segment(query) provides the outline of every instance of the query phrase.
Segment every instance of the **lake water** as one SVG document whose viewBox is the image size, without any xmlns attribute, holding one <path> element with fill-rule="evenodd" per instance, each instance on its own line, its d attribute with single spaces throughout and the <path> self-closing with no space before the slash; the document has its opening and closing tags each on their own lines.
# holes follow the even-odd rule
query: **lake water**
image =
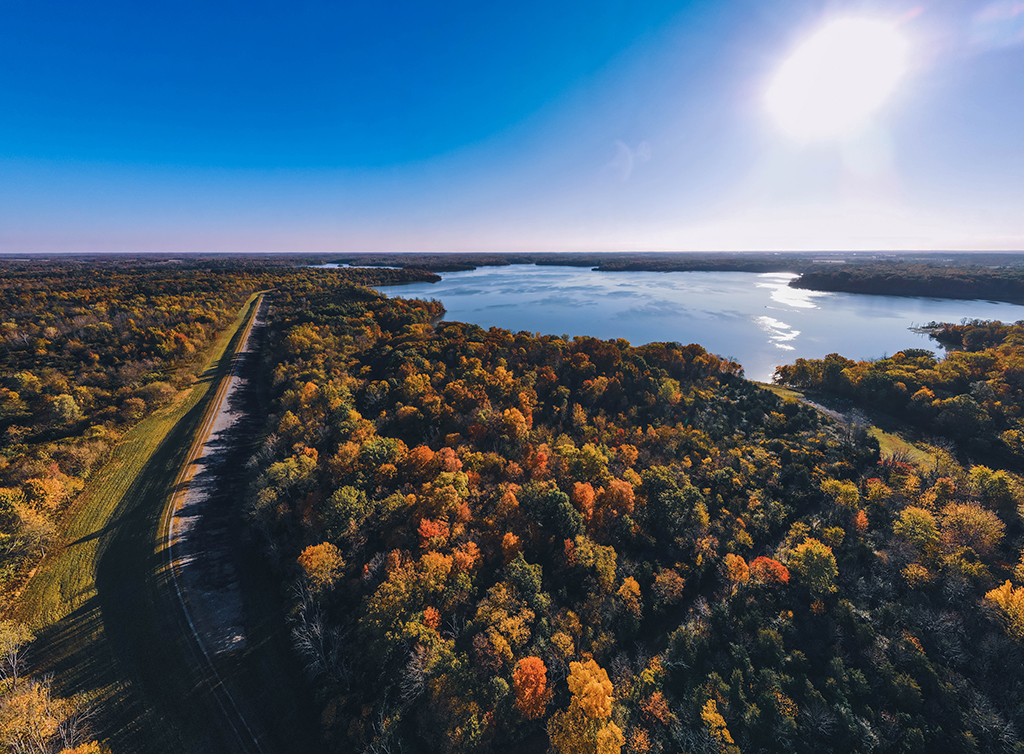
<svg viewBox="0 0 1024 754">
<path fill-rule="evenodd" d="M 1024 320 L 1024 306 L 993 302 L 830 293 L 791 289 L 787 284 L 795 275 L 728 272 L 594 272 L 586 268 L 516 265 L 442 274 L 442 282 L 379 288 L 390 296 L 441 300 L 447 311 L 446 320 L 546 334 L 588 335 L 604 339 L 625 338 L 635 345 L 664 341 L 698 343 L 711 352 L 742 363 L 747 378 L 769 382 L 777 365 L 793 362 L 797 358 L 820 358 L 834 351 L 853 359 L 877 359 L 907 348 L 940 349 L 934 341 L 907 328 L 933 322 L 959 322 L 962 318 Z"/>
</svg>

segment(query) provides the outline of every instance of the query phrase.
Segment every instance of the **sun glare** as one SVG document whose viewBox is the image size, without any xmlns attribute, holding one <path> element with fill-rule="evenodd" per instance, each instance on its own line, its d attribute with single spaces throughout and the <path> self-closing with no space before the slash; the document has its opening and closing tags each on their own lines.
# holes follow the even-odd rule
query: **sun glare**
<svg viewBox="0 0 1024 754">
<path fill-rule="evenodd" d="M 765 95 L 765 105 L 782 130 L 791 137 L 807 141 L 838 140 L 852 136 L 862 129 L 896 89 L 906 70 L 907 43 L 891 23 L 869 19 L 841 19 L 829 23 L 803 42 L 781 66 Z"/>
</svg>

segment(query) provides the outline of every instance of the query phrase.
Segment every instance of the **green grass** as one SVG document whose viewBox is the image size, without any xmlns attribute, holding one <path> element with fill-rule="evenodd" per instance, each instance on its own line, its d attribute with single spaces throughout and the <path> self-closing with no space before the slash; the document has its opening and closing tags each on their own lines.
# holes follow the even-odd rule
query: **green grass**
<svg viewBox="0 0 1024 754">
<path fill-rule="evenodd" d="M 909 442 L 897 435 L 885 431 L 876 426 L 871 426 L 868 433 L 879 442 L 882 457 L 894 455 L 905 454 L 912 463 L 922 467 L 935 465 L 936 461 L 935 456 L 915 444 Z"/>
<path fill-rule="evenodd" d="M 238 751 L 239 747 L 210 691 L 216 680 L 210 677 L 182 616 L 166 564 L 160 522 L 182 468 L 221 382 L 228 374 L 246 322 L 255 313 L 256 295 L 240 310 L 237 321 L 216 339 L 200 381 L 176 402 L 151 415 L 126 433 L 102 468 L 92 476 L 70 510 L 62 545 L 47 557 L 21 593 L 11 615 L 30 624 L 39 638 L 33 649 L 35 671 L 53 673 L 56 690 L 63 695 L 85 694 L 99 706 L 98 732 L 114 752 Z M 271 717 L 264 732 L 273 751 L 290 750 L 305 742 L 301 729 L 290 736 L 280 729 L 300 721 L 310 730 L 298 706 L 302 688 L 287 658 L 287 639 L 273 613 L 276 602 L 256 585 L 250 649 L 241 656 L 217 664 L 226 687 L 246 691 L 256 717 Z"/>
<path fill-rule="evenodd" d="M 216 339 L 201 379 L 187 394 L 138 423 L 123 436 L 102 468 L 93 474 L 68 513 L 62 544 L 40 566 L 15 603 L 13 615 L 37 629 L 55 623 L 80 608 L 95 596 L 95 575 L 105 535 L 109 535 L 119 523 L 116 516 L 141 474 L 154 459 L 173 429 L 196 413 L 196 409 L 215 392 L 222 368 L 227 349 L 244 324 L 255 300 L 255 295 L 243 308 L 235 322 Z"/>
<path fill-rule="evenodd" d="M 759 386 L 772 392 L 784 400 L 792 400 L 803 401 L 805 398 L 804 394 L 798 391 L 771 383 L 756 382 Z"/>
<path fill-rule="evenodd" d="M 936 461 L 935 456 L 917 445 L 906 440 L 897 434 L 885 430 L 874 424 L 868 427 L 868 434 L 878 440 L 882 457 L 900 454 L 904 454 L 913 463 L 919 466 L 933 466 Z M 757 383 L 760 387 L 769 390 L 784 400 L 794 400 L 813 404 L 812 400 L 801 391 L 769 383 Z"/>
</svg>

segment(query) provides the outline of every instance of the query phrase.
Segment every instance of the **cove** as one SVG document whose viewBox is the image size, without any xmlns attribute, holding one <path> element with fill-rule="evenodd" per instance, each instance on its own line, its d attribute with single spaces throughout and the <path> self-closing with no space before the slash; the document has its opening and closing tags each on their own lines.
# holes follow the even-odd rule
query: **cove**
<svg viewBox="0 0 1024 754">
<path fill-rule="evenodd" d="M 793 289 L 786 284 L 796 276 L 784 273 L 758 274 L 739 272 L 595 272 L 584 268 L 528 265 L 513 265 L 442 274 L 442 281 L 377 289 L 390 296 L 441 300 L 447 311 L 444 319 L 515 331 L 591 336 L 603 339 L 624 338 L 634 345 L 664 341 L 699 344 L 709 351 L 741 363 L 748 378 L 769 382 L 776 366 L 802 358 L 820 358 L 834 351 L 853 359 L 879 359 L 907 348 L 941 349 L 936 342 L 908 328 L 932 322 L 959 322 L 963 319 L 997 319 L 1008 322 L 1024 320 L 1024 306 L 979 300 L 958 300 L 821 292 Z"/>
</svg>

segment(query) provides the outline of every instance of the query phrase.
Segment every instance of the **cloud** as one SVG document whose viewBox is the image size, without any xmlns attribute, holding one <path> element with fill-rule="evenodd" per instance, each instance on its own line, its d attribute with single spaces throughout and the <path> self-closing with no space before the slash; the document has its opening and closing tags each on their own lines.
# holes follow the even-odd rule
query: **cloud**
<svg viewBox="0 0 1024 754">
<path fill-rule="evenodd" d="M 1024 43 L 1024 0 L 999 0 L 985 6 L 973 16 L 971 24 L 971 41 L 975 47 L 987 50 L 1013 46 Z"/>
<path fill-rule="evenodd" d="M 627 180 L 632 173 L 635 166 L 639 163 L 647 162 L 651 156 L 651 149 L 648 141 L 641 141 L 634 149 L 619 140 L 615 141 L 616 154 L 612 161 L 606 165 L 606 169 L 619 176 L 621 180 Z"/>
</svg>

